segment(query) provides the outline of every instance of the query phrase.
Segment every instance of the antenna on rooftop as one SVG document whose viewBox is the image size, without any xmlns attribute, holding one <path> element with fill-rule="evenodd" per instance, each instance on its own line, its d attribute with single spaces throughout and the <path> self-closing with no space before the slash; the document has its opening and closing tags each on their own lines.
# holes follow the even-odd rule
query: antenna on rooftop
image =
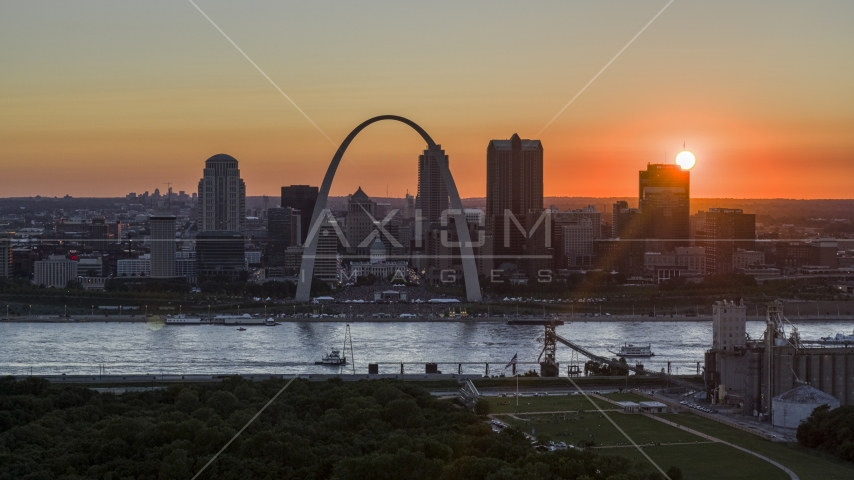
<svg viewBox="0 0 854 480">
<path fill-rule="evenodd" d="M 172 193 L 171 182 L 165 182 L 164 184 L 168 186 L 167 195 L 167 207 L 170 214 L 172 211 L 171 207 Z"/>
</svg>

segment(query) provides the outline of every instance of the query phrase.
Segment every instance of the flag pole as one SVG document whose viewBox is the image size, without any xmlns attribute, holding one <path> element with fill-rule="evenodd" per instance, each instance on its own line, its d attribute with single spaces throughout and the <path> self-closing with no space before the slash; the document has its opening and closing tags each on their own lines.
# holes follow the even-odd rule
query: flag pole
<svg viewBox="0 0 854 480">
<path fill-rule="evenodd" d="M 518 372 L 516 375 L 517 382 L 516 398 L 516 405 L 518 408 L 519 402 L 519 395 L 518 376 Z"/>
</svg>

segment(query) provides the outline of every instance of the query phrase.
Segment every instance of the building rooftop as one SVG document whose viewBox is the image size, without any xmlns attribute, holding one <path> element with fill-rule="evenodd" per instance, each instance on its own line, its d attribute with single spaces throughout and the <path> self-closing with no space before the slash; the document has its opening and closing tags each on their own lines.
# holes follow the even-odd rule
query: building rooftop
<svg viewBox="0 0 854 480">
<path fill-rule="evenodd" d="M 208 163 L 223 162 L 232 162 L 237 165 L 237 160 L 233 157 L 229 155 L 220 153 L 222 154 L 217 154 L 212 156 L 206 160 L 206 164 Z"/>
<path fill-rule="evenodd" d="M 774 401 L 781 401 L 789 403 L 810 404 L 827 404 L 831 406 L 838 406 L 840 403 L 838 399 L 809 385 L 801 385 L 778 396 L 773 398 Z"/>
</svg>

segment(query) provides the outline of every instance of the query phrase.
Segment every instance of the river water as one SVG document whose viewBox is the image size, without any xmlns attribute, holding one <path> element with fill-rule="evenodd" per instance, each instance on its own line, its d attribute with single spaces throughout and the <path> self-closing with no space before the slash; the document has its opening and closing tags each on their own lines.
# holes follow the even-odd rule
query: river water
<svg viewBox="0 0 854 480">
<path fill-rule="evenodd" d="M 0 323 L 0 374 L 96 374 L 103 363 L 108 374 L 192 374 L 331 373 L 335 368 L 314 365 L 329 349 L 342 347 L 346 328 L 345 323 L 297 322 L 271 327 L 250 327 L 241 332 L 232 327 L 207 325 L 199 326 L 170 326 L 154 329 L 143 323 Z M 356 323 L 351 326 L 356 373 L 367 373 L 367 364 L 378 362 L 437 362 L 444 373 L 456 373 L 458 362 L 484 362 L 480 365 L 463 365 L 463 373 L 484 373 L 486 361 L 490 363 L 490 374 L 500 373 L 507 362 L 518 352 L 518 362 L 533 362 L 520 369 L 533 369 L 543 345 L 538 341 L 544 330 L 542 326 L 510 326 L 500 323 L 406 323 Z M 711 344 L 711 322 L 611 322 L 576 322 L 557 327 L 557 333 L 601 355 L 611 355 L 624 342 L 651 345 L 656 357 L 639 360 L 649 369 L 659 370 L 672 361 L 673 373 L 696 373 L 696 362 L 703 362 L 703 353 Z M 795 323 L 805 340 L 852 331 L 852 323 L 812 322 Z M 569 348 L 559 344 L 556 352 L 563 376 L 573 354 Z M 751 338 L 761 338 L 764 322 L 752 321 L 746 326 Z M 399 373 L 400 365 L 380 364 L 380 373 Z M 424 373 L 424 365 L 405 365 L 408 373 Z M 441 365 L 442 361 L 456 365 Z"/>
</svg>

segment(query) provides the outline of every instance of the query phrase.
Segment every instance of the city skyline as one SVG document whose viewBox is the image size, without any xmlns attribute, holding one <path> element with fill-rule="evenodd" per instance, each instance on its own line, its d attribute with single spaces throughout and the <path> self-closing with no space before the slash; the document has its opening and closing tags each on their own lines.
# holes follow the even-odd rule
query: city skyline
<svg viewBox="0 0 854 480">
<path fill-rule="evenodd" d="M 828 2 L 811 5 L 789 2 L 692 4 L 674 1 L 539 137 L 535 134 L 668 3 L 663 0 L 620 5 L 600 4 L 470 4 L 435 8 L 407 5 L 338 5 L 332 9 L 311 5 L 266 3 L 240 7 L 208 0 L 196 3 L 336 143 L 362 119 L 377 114 L 404 115 L 424 126 L 446 150 L 463 197 L 485 197 L 483 145 L 498 135 L 514 132 L 545 144 L 545 196 L 632 196 L 635 170 L 675 157 L 684 142 L 698 157 L 692 189 L 696 197 L 775 198 L 850 198 L 846 179 L 854 175 L 854 141 L 851 137 L 854 96 L 847 85 L 854 67 L 851 32 L 844 25 L 854 5 Z M 241 160 L 249 195 L 273 195 L 284 184 L 318 184 L 335 148 L 187 1 L 153 6 L 98 4 L 4 4 L 0 18 L 0 55 L 8 68 L 0 83 L 0 137 L 6 147 L 0 156 L 6 172 L 0 179 L 2 196 L 117 196 L 171 181 L 177 190 L 192 191 L 198 159 L 222 152 Z M 355 142 L 330 193 L 340 197 L 360 187 L 401 197 L 417 187 L 417 157 L 424 143 L 398 125 L 376 125 Z M 427 39 L 411 35 L 411 30 L 435 24 L 441 33 Z M 498 59 L 515 60 L 516 68 L 495 68 Z M 501 29 L 501 39 L 487 33 Z"/>
</svg>

